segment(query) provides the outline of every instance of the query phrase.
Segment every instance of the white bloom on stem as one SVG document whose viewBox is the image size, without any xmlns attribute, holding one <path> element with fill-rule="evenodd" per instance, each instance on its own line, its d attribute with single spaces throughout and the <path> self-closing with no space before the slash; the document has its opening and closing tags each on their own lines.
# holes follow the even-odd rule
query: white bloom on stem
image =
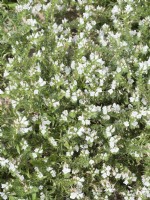
<svg viewBox="0 0 150 200">
<path fill-rule="evenodd" d="M 67 99 L 68 98 L 70 97 L 70 90 L 69 89 L 67 90 L 66 91 L 65 95 Z"/>
<path fill-rule="evenodd" d="M 73 102 L 76 102 L 77 100 L 77 96 L 74 94 L 71 98 Z"/>
<path fill-rule="evenodd" d="M 1 184 L 1 188 L 5 189 L 6 190 L 10 189 L 9 188 L 9 185 L 7 181 L 5 184 Z"/>
<path fill-rule="evenodd" d="M 128 180 L 125 180 L 123 183 L 126 185 L 128 185 L 129 181 L 128 183 Z"/>
<path fill-rule="evenodd" d="M 136 127 L 137 125 L 138 127 L 138 123 L 139 122 L 136 121 L 132 122 L 132 126 Z"/>
<path fill-rule="evenodd" d="M 16 168 L 17 168 L 13 163 L 9 163 L 9 170 L 12 170 L 10 171 L 15 172 Z"/>
<path fill-rule="evenodd" d="M 95 164 L 94 163 L 94 160 L 90 160 L 89 163 L 91 165 Z"/>
<path fill-rule="evenodd" d="M 113 103 L 113 107 L 112 105 L 114 112 L 119 113 L 121 109 L 120 107 L 121 106 L 115 103 Z"/>
<path fill-rule="evenodd" d="M 47 169 L 46 170 L 51 173 L 52 177 L 56 177 L 56 171 L 51 167 L 47 167 Z"/>
<path fill-rule="evenodd" d="M 3 192 L 0 192 L 0 194 L 3 200 L 4 200 L 8 199 L 7 195 Z"/>
<path fill-rule="evenodd" d="M 83 74 L 83 67 L 77 67 L 77 70 L 79 75 Z"/>
<path fill-rule="evenodd" d="M 53 105 L 55 108 L 59 106 L 61 104 L 58 102 L 54 102 Z"/>
<path fill-rule="evenodd" d="M 82 115 L 83 116 L 79 116 L 78 119 L 80 121 L 84 120 L 84 116 Z"/>
<path fill-rule="evenodd" d="M 111 11 L 113 15 L 121 13 L 120 12 L 120 8 L 116 5 L 115 5 L 112 10 L 113 11 Z"/>
<path fill-rule="evenodd" d="M 70 169 L 68 164 L 64 164 L 63 166 L 63 170 L 62 170 L 64 174 L 67 174 L 71 172 L 71 169 Z"/>
<path fill-rule="evenodd" d="M 33 158 L 37 158 L 37 154 L 36 153 L 32 153 Z"/>
<path fill-rule="evenodd" d="M 109 150 L 113 153 L 117 153 L 119 150 L 119 148 L 118 147 L 114 147 Z"/>
<path fill-rule="evenodd" d="M 37 4 L 34 6 L 33 5 L 32 11 L 33 16 L 34 15 L 38 14 L 42 7 L 42 4 L 39 3 Z"/>
<path fill-rule="evenodd" d="M 37 89 L 35 90 L 34 91 L 35 96 L 37 93 L 38 95 L 38 90 Z"/>
<path fill-rule="evenodd" d="M 79 136 L 82 136 L 84 132 L 84 128 L 82 126 L 77 132 L 78 137 Z"/>
<path fill-rule="evenodd" d="M 23 23 L 27 23 L 25 24 L 32 26 L 30 27 L 34 27 L 37 23 L 38 22 L 34 19 L 28 19 L 23 21 L 25 22 Z"/>
<path fill-rule="evenodd" d="M 82 189 L 76 189 L 70 194 L 70 198 L 73 199 L 83 199 L 83 195 L 84 196 L 81 190 Z"/>
<path fill-rule="evenodd" d="M 129 127 L 129 122 L 127 121 L 124 122 L 125 127 Z"/>
<path fill-rule="evenodd" d="M 39 171 L 37 176 L 39 177 L 37 178 L 41 178 L 39 179 L 43 178 L 43 174 Z"/>
<path fill-rule="evenodd" d="M 83 18 L 79 18 L 79 22 L 82 26 L 84 23 L 84 19 Z"/>
<path fill-rule="evenodd" d="M 107 113 L 107 107 L 105 105 L 102 109 L 104 115 L 108 114 Z"/>
<path fill-rule="evenodd" d="M 40 86 L 44 86 L 46 83 L 46 81 L 45 81 L 40 77 L 38 81 L 38 82 Z"/>
<path fill-rule="evenodd" d="M 134 9 L 130 6 L 132 5 L 127 5 L 125 8 L 126 13 L 128 14 Z"/>
<path fill-rule="evenodd" d="M 43 186 L 41 184 L 39 187 L 39 190 L 42 190 L 43 188 Z"/>
<path fill-rule="evenodd" d="M 9 72 L 5 70 L 3 76 L 6 77 L 9 75 Z"/>
<path fill-rule="evenodd" d="M 113 89 L 109 89 L 108 92 L 110 94 L 114 93 L 113 92 Z"/>
<path fill-rule="evenodd" d="M 89 31 L 92 29 L 92 25 L 89 23 L 87 23 L 86 26 L 86 30 Z"/>
<path fill-rule="evenodd" d="M 55 148 L 57 145 L 57 143 L 53 137 L 51 137 L 50 136 L 49 141 Z"/>
<path fill-rule="evenodd" d="M 81 124 L 86 125 L 90 125 L 90 120 L 86 120 L 81 122 L 83 123 Z"/>
<path fill-rule="evenodd" d="M 138 113 L 137 111 L 132 111 L 131 116 L 135 118 L 137 117 Z"/>
</svg>

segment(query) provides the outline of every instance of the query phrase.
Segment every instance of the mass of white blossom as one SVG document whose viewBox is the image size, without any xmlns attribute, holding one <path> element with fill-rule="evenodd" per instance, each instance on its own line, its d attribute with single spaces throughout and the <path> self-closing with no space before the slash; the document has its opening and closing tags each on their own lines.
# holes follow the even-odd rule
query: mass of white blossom
<svg viewBox="0 0 150 200">
<path fill-rule="evenodd" d="M 4 37 L 10 45 L 11 53 L 7 55 L 3 72 L 2 79 L 5 83 L 0 90 L 0 186 L 0 198 L 11 200 L 114 200 L 148 200 L 150 196 L 150 139 L 149 135 L 150 129 L 150 39 L 149 35 L 150 25 L 150 8 L 147 0 L 27 0 L 23 0 L 16 4 L 14 11 L 15 16 L 12 20 L 16 25 L 6 32 Z"/>
</svg>

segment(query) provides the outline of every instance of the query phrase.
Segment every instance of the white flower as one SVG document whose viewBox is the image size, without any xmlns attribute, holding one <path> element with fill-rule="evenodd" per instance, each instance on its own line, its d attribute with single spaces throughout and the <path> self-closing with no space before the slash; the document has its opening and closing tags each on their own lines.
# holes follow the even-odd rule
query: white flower
<svg viewBox="0 0 150 200">
<path fill-rule="evenodd" d="M 135 120 L 133 123 L 132 121 L 132 126 L 136 127 L 138 124 L 137 120 L 136 122 Z"/>
<path fill-rule="evenodd" d="M 112 10 L 113 11 L 111 11 L 113 15 L 118 14 L 119 14 L 120 10 L 118 6 L 116 5 L 115 5 Z"/>
<path fill-rule="evenodd" d="M 55 108 L 61 104 L 58 102 L 54 102 L 53 105 Z"/>
<path fill-rule="evenodd" d="M 49 172 L 54 169 L 52 167 L 48 167 L 45 169 Z"/>
<path fill-rule="evenodd" d="M 119 67 L 118 66 L 116 70 L 119 74 L 121 72 L 121 68 Z"/>
<path fill-rule="evenodd" d="M 80 74 L 80 76 L 83 72 L 83 68 L 79 67 L 77 67 L 78 74 Z"/>
<path fill-rule="evenodd" d="M 3 199 L 4 200 L 8 199 L 6 194 L 2 192 L 0 192 L 0 194 Z"/>
<path fill-rule="evenodd" d="M 16 168 L 16 166 L 14 164 L 10 163 L 9 164 L 9 169 L 14 172 L 15 172 Z"/>
<path fill-rule="evenodd" d="M 50 139 L 49 137 L 49 141 L 55 148 L 57 145 L 57 143 L 53 137 L 51 137 Z"/>
<path fill-rule="evenodd" d="M 71 70 L 71 68 L 67 67 L 65 68 L 65 72 L 68 76 L 70 74 Z"/>
<path fill-rule="evenodd" d="M 82 136 L 84 132 L 84 128 L 82 126 L 77 132 L 78 137 L 79 136 Z"/>
<path fill-rule="evenodd" d="M 142 98 L 141 102 L 145 105 L 147 105 L 147 102 L 145 98 Z"/>
<path fill-rule="evenodd" d="M 67 90 L 65 94 L 66 98 L 69 98 L 70 96 L 70 90 Z"/>
<path fill-rule="evenodd" d="M 89 15 L 90 17 L 89 13 L 90 12 L 86 13 L 83 13 L 83 17 L 87 19 L 88 19 Z"/>
<path fill-rule="evenodd" d="M 44 86 L 46 83 L 46 81 L 45 81 L 40 77 L 38 81 L 38 82 L 40 86 Z"/>
<path fill-rule="evenodd" d="M 105 105 L 102 109 L 104 115 L 108 114 L 107 113 L 107 107 Z"/>
<path fill-rule="evenodd" d="M 43 179 L 43 174 L 40 172 L 39 171 L 37 176 L 41 179 L 42 177 Z"/>
<path fill-rule="evenodd" d="M 6 77 L 9 75 L 9 72 L 5 70 L 3 76 Z"/>
<path fill-rule="evenodd" d="M 115 131 L 115 126 L 114 128 L 111 124 L 111 126 L 108 126 L 106 129 L 106 135 L 107 137 L 111 137 L 112 133 L 116 132 Z M 113 138 L 110 139 L 113 140 Z"/>
<path fill-rule="evenodd" d="M 110 94 L 114 93 L 113 92 L 113 89 L 109 89 L 108 92 Z"/>
<path fill-rule="evenodd" d="M 142 48 L 142 53 L 145 54 L 146 54 L 149 48 L 147 45 Z"/>
<path fill-rule="evenodd" d="M 47 169 L 46 170 L 51 173 L 52 177 L 56 177 L 56 171 L 51 167 L 47 167 Z"/>
<path fill-rule="evenodd" d="M 134 9 L 129 5 L 128 4 L 125 8 L 125 10 L 128 14 L 129 13 Z"/>
<path fill-rule="evenodd" d="M 107 177 L 107 173 L 105 172 L 106 173 L 102 173 L 102 177 L 105 178 Z"/>
<path fill-rule="evenodd" d="M 73 199 L 77 199 L 75 198 L 79 199 L 83 199 L 83 195 L 84 196 L 81 190 L 80 189 L 76 189 L 70 194 L 70 198 Z"/>
<path fill-rule="evenodd" d="M 51 170 L 51 173 L 52 177 L 56 177 L 56 171 L 55 170 Z"/>
<path fill-rule="evenodd" d="M 94 160 L 90 160 L 89 163 L 91 165 L 95 164 L 94 163 Z"/>
<path fill-rule="evenodd" d="M 121 174 L 118 173 L 115 177 L 116 179 L 120 179 L 121 178 Z"/>
<path fill-rule="evenodd" d="M 138 113 L 137 111 L 133 111 L 131 114 L 132 117 L 137 117 Z"/>
<path fill-rule="evenodd" d="M 5 167 L 7 163 L 8 165 L 9 161 L 8 160 L 1 157 L 0 158 L 0 163 L 2 167 Z"/>
<path fill-rule="evenodd" d="M 76 192 L 72 192 L 70 196 L 71 199 L 75 199 L 77 197 L 77 193 Z"/>
<path fill-rule="evenodd" d="M 39 187 L 39 190 L 42 190 L 43 188 L 43 186 L 41 184 Z"/>
<path fill-rule="evenodd" d="M 129 122 L 127 121 L 125 121 L 124 124 L 127 128 L 129 126 Z"/>
<path fill-rule="evenodd" d="M 28 19 L 25 21 L 24 19 L 24 23 L 25 23 L 33 27 L 37 24 L 37 21 L 34 19 Z"/>
<path fill-rule="evenodd" d="M 113 153 L 117 153 L 119 150 L 119 148 L 117 147 L 115 147 L 109 150 Z"/>
<path fill-rule="evenodd" d="M 38 95 L 38 90 L 37 89 L 35 90 L 34 91 L 35 96 L 37 93 Z"/>
<path fill-rule="evenodd" d="M 32 14 L 36 15 L 37 14 L 38 14 L 42 7 L 42 4 L 39 3 L 35 5 L 32 9 Z"/>
<path fill-rule="evenodd" d="M 129 78 L 128 77 L 128 82 L 131 86 L 134 81 L 133 79 Z"/>
<path fill-rule="evenodd" d="M 99 174 L 99 170 L 97 169 L 95 169 L 94 173 L 97 174 Z"/>
<path fill-rule="evenodd" d="M 88 125 L 90 125 L 90 120 L 85 120 L 85 124 Z M 83 122 L 82 121 L 82 123 L 83 123 Z"/>
<path fill-rule="evenodd" d="M 89 31 L 92 29 L 92 25 L 89 23 L 87 23 L 86 26 L 86 30 Z"/>
<path fill-rule="evenodd" d="M 125 180 L 123 183 L 126 185 L 128 185 L 129 181 L 128 183 L 128 180 Z"/>
<path fill-rule="evenodd" d="M 72 101 L 76 102 L 77 101 L 77 97 L 78 96 L 74 95 L 71 97 Z"/>
<path fill-rule="evenodd" d="M 115 144 L 113 140 L 109 142 L 110 147 L 113 148 Z"/>
<path fill-rule="evenodd" d="M 115 103 L 113 103 L 113 108 L 114 112 L 119 113 L 121 109 L 119 105 Z"/>
<path fill-rule="evenodd" d="M 0 88 L 0 94 L 3 94 L 4 93 Z"/>
<path fill-rule="evenodd" d="M 84 116 L 79 116 L 78 119 L 80 121 L 84 120 Z"/>
<path fill-rule="evenodd" d="M 1 184 L 1 188 L 5 189 L 6 190 L 10 189 L 9 188 L 9 185 L 7 181 L 5 184 Z"/>
<path fill-rule="evenodd" d="M 116 80 L 113 80 L 111 86 L 112 89 L 115 89 L 116 87 L 116 83 L 117 85 Z"/>
<path fill-rule="evenodd" d="M 75 61 L 72 61 L 71 64 L 71 68 L 74 69 L 75 69 Z"/>
<path fill-rule="evenodd" d="M 102 88 L 98 88 L 97 87 L 96 92 L 101 93 L 102 92 Z"/>
<path fill-rule="evenodd" d="M 82 26 L 84 23 L 84 19 L 83 18 L 79 18 L 79 22 Z"/>
<path fill-rule="evenodd" d="M 37 154 L 36 153 L 32 153 L 33 158 L 37 158 Z"/>
<path fill-rule="evenodd" d="M 67 174 L 71 172 L 71 169 L 70 169 L 68 164 L 64 164 L 63 169 L 64 170 L 62 170 L 64 174 Z"/>
<path fill-rule="evenodd" d="M 84 154 L 87 155 L 89 155 L 90 151 L 89 153 L 89 150 L 85 149 L 87 150 L 84 150 Z"/>
</svg>

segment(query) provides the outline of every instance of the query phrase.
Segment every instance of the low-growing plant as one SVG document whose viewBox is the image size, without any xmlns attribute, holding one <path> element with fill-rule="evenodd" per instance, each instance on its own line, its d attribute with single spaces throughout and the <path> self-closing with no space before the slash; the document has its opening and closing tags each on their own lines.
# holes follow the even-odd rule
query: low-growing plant
<svg viewBox="0 0 150 200">
<path fill-rule="evenodd" d="M 149 49 L 150 41 L 149 31 L 150 25 L 150 6 L 148 0 L 50 0 L 25 0 L 23 1 L 3 1 L 0 5 L 0 35 L 1 39 L 0 60 L 0 141 L 0 193 L 1 199 L 18 200 L 67 200 L 71 199 L 92 200 L 148 200 L 150 196 L 150 138 L 149 134 L 150 128 L 150 78 L 150 53 Z"/>
</svg>

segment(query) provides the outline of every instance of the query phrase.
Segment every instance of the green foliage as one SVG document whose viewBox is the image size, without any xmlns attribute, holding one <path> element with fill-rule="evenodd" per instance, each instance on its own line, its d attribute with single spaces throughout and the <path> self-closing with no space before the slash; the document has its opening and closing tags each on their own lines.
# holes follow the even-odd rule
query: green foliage
<svg viewBox="0 0 150 200">
<path fill-rule="evenodd" d="M 149 1 L 145 0 L 120 0 L 116 1 L 100 0 L 56 0 L 48 1 L 42 0 L 28 1 L 3 0 L 0 4 L 0 126 L 0 198 L 12 200 L 62 200 L 66 199 L 101 200 L 134 200 L 147 200 L 150 196 L 150 139 L 149 135 L 150 127 L 150 78 L 150 53 L 149 49 L 150 41 L 149 35 L 150 17 Z"/>
</svg>

